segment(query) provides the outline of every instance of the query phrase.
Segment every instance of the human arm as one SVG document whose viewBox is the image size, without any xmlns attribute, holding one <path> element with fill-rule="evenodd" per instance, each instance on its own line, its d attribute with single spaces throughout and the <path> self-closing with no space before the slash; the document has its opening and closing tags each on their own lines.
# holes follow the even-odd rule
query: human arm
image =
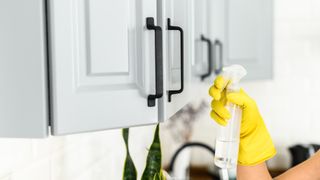
<svg viewBox="0 0 320 180">
<path fill-rule="evenodd" d="M 272 179 L 271 175 L 270 175 L 265 162 L 264 162 L 254 166 L 246 166 L 238 165 L 237 168 L 237 180 L 258 180 L 256 179 L 263 180 L 272 180 Z"/>
<path fill-rule="evenodd" d="M 284 173 L 274 179 L 279 180 L 319 180 L 320 178 L 320 151 L 319 151 L 307 160 L 300 164 L 290 169 Z"/>
<path fill-rule="evenodd" d="M 300 164 L 290 169 L 284 173 L 273 179 L 278 180 L 319 180 L 320 178 L 320 151 L 319 151 L 307 160 Z M 240 180 L 257 180 L 255 179 L 264 180 L 270 180 L 272 179 L 270 175 L 265 162 L 262 163 L 255 166 L 244 166 L 238 165 L 237 170 L 237 179 Z"/>
</svg>

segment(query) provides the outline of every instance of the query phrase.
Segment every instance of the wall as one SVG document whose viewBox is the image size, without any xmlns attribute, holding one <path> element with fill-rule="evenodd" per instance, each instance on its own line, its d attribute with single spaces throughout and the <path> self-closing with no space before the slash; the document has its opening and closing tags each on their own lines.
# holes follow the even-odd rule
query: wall
<svg viewBox="0 0 320 180">
<path fill-rule="evenodd" d="M 319 131 L 320 125 L 319 111 L 320 93 L 320 0 L 275 0 L 274 5 L 275 9 L 274 16 L 274 76 L 273 80 L 249 82 L 242 84 L 246 90 L 257 102 L 265 121 L 277 147 L 278 155 L 268 164 L 274 168 L 284 168 L 289 166 L 290 158 L 286 147 L 298 143 L 316 143 L 320 144 L 320 135 Z M 206 115 L 196 126 L 193 139 L 203 141 L 213 145 L 214 128 Z M 193 152 L 193 164 L 207 164 L 212 163 L 209 155 L 201 151 L 197 150 Z"/>
<path fill-rule="evenodd" d="M 125 147 L 122 138 L 121 130 L 112 130 L 101 132 L 67 136 L 61 137 L 53 137 L 46 139 L 0 139 L 0 180 L 107 180 L 114 180 L 121 179 L 123 166 L 125 157 Z M 130 133 L 129 144 L 133 158 L 136 163 L 137 168 L 139 173 L 143 171 L 148 148 L 152 142 L 154 126 L 133 128 Z M 137 174 L 141 177 L 141 173 Z"/>
</svg>

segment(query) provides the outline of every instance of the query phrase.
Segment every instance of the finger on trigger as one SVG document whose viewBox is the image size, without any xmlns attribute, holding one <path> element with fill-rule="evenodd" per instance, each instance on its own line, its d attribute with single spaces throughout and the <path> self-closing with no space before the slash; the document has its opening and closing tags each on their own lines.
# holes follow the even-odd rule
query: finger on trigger
<svg viewBox="0 0 320 180">
<path fill-rule="evenodd" d="M 231 116 L 228 110 L 227 110 L 222 102 L 213 100 L 211 103 L 211 108 L 222 118 L 227 120 L 231 118 Z"/>
<path fill-rule="evenodd" d="M 215 122 L 216 122 L 220 125 L 222 126 L 226 126 L 227 125 L 227 121 L 222 118 L 213 111 L 211 111 L 210 115 L 213 120 L 214 118 Z"/>
</svg>

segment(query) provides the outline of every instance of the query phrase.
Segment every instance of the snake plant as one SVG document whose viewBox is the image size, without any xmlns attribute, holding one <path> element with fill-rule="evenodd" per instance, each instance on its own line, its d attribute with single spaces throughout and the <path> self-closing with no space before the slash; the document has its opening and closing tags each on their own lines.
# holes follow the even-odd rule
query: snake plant
<svg viewBox="0 0 320 180">
<path fill-rule="evenodd" d="M 154 135 L 154 138 L 149 150 L 146 163 L 146 167 L 143 173 L 141 180 L 165 180 L 165 179 L 162 172 L 161 165 L 161 147 L 159 133 L 159 125 L 157 125 Z"/>
<path fill-rule="evenodd" d="M 126 157 L 124 167 L 123 176 L 123 180 L 136 180 L 137 178 L 137 172 L 133 161 L 130 155 L 128 144 L 129 133 L 129 129 L 127 128 L 122 130 L 122 133 L 126 148 Z"/>
<path fill-rule="evenodd" d="M 147 154 L 146 166 L 141 178 L 141 180 L 164 180 L 166 179 L 163 174 L 161 167 L 161 147 L 159 133 L 159 125 L 157 125 L 154 135 L 153 141 L 149 149 L 148 156 Z M 137 178 L 137 172 L 129 152 L 128 143 L 128 139 L 129 129 L 123 129 L 123 136 L 126 146 L 127 154 L 125 163 L 123 176 L 123 180 L 136 180 Z"/>
</svg>

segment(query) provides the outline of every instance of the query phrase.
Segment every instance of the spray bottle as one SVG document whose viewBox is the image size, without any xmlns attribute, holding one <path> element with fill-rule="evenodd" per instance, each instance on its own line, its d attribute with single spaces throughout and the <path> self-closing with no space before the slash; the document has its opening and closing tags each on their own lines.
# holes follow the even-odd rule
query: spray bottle
<svg viewBox="0 0 320 180">
<path fill-rule="evenodd" d="M 226 107 L 230 113 L 231 117 L 228 121 L 228 123 L 226 127 L 221 126 L 219 127 L 218 134 L 216 141 L 215 161 L 214 161 L 216 166 L 220 167 L 222 170 L 223 179 L 228 179 L 228 169 L 235 168 L 237 164 L 239 146 L 240 132 L 241 121 L 242 115 L 242 111 L 239 106 L 229 102 L 227 102 Z M 229 82 L 225 86 L 227 92 L 237 92 L 240 90 L 239 83 L 242 78 L 248 73 L 241 65 L 234 65 L 227 67 L 223 68 L 222 76 Z"/>
</svg>

